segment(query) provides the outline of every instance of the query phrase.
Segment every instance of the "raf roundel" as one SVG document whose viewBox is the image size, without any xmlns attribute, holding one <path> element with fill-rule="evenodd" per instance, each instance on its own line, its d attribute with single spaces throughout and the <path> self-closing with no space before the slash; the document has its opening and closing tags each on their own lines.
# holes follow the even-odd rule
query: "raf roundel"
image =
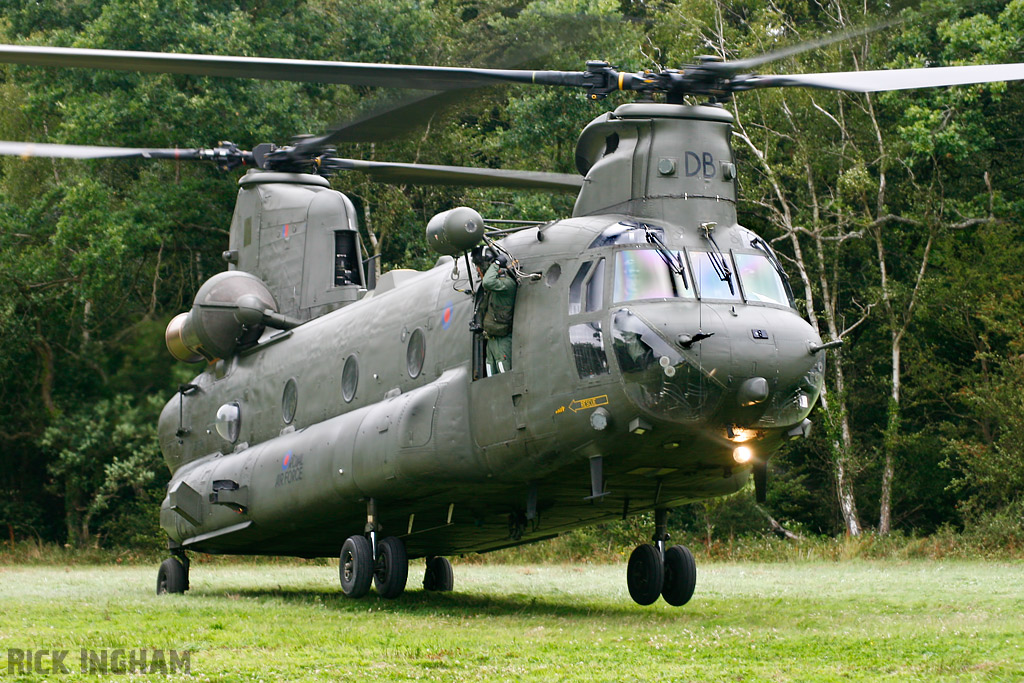
<svg viewBox="0 0 1024 683">
<path fill-rule="evenodd" d="M 451 325 L 453 317 L 453 304 L 450 300 L 446 305 L 442 313 L 441 322 L 442 329 L 447 330 Z"/>
</svg>

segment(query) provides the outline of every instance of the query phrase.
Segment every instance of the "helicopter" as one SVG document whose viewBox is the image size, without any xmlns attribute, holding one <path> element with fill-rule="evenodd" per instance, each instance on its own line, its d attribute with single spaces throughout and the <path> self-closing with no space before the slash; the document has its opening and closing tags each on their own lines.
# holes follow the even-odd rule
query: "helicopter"
<svg viewBox="0 0 1024 683">
<path fill-rule="evenodd" d="M 171 555 L 158 569 L 157 592 L 181 593 L 189 589 L 189 552 L 339 557 L 339 580 L 345 596 L 397 598 L 407 588 L 410 559 L 425 558 L 424 590 L 449 591 L 455 586 L 450 557 L 542 541 L 578 527 L 653 512 L 653 540 L 634 549 L 626 567 L 627 588 L 635 603 L 685 605 L 694 595 L 697 574 L 692 552 L 669 541 L 667 515 L 682 504 L 737 492 L 753 477 L 756 498 L 764 501 L 768 460 L 783 443 L 809 435 L 810 413 L 822 390 L 826 352 L 842 340 L 823 341 L 797 310 L 787 275 L 769 243 L 736 220 L 738 168 L 730 146 L 733 115 L 722 106 L 736 93 L 761 88 L 802 87 L 869 92 L 1024 79 L 1022 64 L 759 76 L 755 69 L 793 50 L 731 62 L 705 56 L 680 69 L 626 72 L 594 59 L 581 71 L 536 71 L 373 64 L 0 45 L 0 61 L 31 65 L 311 81 L 448 91 L 506 83 L 583 89 L 590 101 L 628 90 L 644 97 L 598 116 L 581 131 L 575 154 L 579 176 L 354 160 L 337 157 L 332 145 L 346 138 L 343 128 L 282 147 L 264 144 L 247 153 L 229 142 L 208 150 L 159 150 L 0 143 L 0 153 L 30 156 L 186 158 L 211 160 L 225 168 L 252 166 L 241 179 L 225 259 L 229 267 L 200 286 L 191 309 L 173 319 L 165 332 L 168 349 L 176 359 L 206 365 L 167 402 L 159 421 L 160 448 L 172 475 L 159 515 Z M 497 224 L 468 206 L 438 214 L 426 225 L 426 241 L 439 257 L 430 271 L 391 270 L 375 281 L 368 276 L 353 203 L 323 176 L 354 169 L 382 179 L 526 187 L 579 193 L 571 217 L 544 223 Z M 487 363 L 483 276 L 493 272 L 516 283 L 508 365 Z"/>
</svg>

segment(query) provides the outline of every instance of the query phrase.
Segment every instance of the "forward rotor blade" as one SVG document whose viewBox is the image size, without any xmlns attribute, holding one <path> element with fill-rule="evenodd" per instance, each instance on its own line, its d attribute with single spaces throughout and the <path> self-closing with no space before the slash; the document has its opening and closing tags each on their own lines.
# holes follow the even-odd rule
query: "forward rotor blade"
<svg viewBox="0 0 1024 683">
<path fill-rule="evenodd" d="M 74 48 L 0 45 L 0 62 L 42 66 L 112 69 L 123 71 L 264 79 L 442 90 L 488 85 L 504 82 L 532 83 L 541 82 L 551 85 L 583 85 L 583 74 L 578 72 L 538 71 L 379 64 L 307 60 L 144 52 Z"/>
<path fill-rule="evenodd" d="M 118 158 L 192 159 L 199 159 L 200 150 L 190 149 L 156 149 L 111 147 L 0 141 L 0 155 L 15 156 L 26 158 L 36 157 L 80 159 Z"/>
<path fill-rule="evenodd" d="M 865 71 L 768 76 L 752 76 L 747 79 L 737 79 L 737 90 L 773 87 L 808 87 L 856 92 L 875 92 L 1007 81 L 1024 80 L 1024 63 L 1011 64 L 979 65 Z"/>
<path fill-rule="evenodd" d="M 568 174 L 436 165 L 415 164 L 339 159 L 341 169 L 363 172 L 375 180 L 391 183 L 406 183 L 469 186 L 479 186 L 542 189 L 578 193 L 585 180 L 580 176 Z"/>
<path fill-rule="evenodd" d="M 877 32 L 903 22 L 899 19 L 894 19 L 889 21 L 869 26 L 855 28 L 813 40 L 807 41 L 749 58 L 719 62 L 708 62 L 702 65 L 706 70 L 723 75 L 745 73 L 752 71 L 765 64 L 848 40 Z"/>
</svg>

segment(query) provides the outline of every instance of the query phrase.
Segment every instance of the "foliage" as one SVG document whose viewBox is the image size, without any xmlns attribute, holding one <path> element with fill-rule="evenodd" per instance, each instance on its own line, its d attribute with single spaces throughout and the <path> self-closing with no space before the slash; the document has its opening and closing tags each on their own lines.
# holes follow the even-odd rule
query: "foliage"
<svg viewBox="0 0 1024 683">
<path fill-rule="evenodd" d="M 866 95 L 796 90 L 743 92 L 727 105 L 738 117 L 734 151 L 741 170 L 741 221 L 772 241 L 790 271 L 801 309 L 826 336 L 845 331 L 845 347 L 829 357 L 828 406 L 816 411 L 813 436 L 774 457 L 768 503 L 756 507 L 750 493 L 682 509 L 673 517 L 674 533 L 701 539 L 707 547 L 764 532 L 768 515 L 806 535 L 841 533 L 852 515 L 871 527 L 890 481 L 892 527 L 912 537 L 953 528 L 997 544 L 1020 544 L 1012 529 L 1021 505 L 1021 384 L 1024 379 L 1021 164 L 1017 131 L 1024 95 L 1019 85 L 990 85 Z M 219 270 L 236 183 L 212 168 L 166 163 L 4 159 L 0 159 L 0 433 L 0 522 L 8 538 L 150 547 L 159 541 L 155 510 L 167 475 L 155 449 L 154 414 L 190 369 L 168 361 L 160 336 L 168 319 L 188 306 L 200 283 Z M 701 52 L 744 58 L 857 25 L 871 25 L 897 12 L 893 3 L 562 0 L 395 1 L 291 0 L 280 2 L 125 0 L 48 3 L 8 0 L 0 26 L 4 42 L 399 63 L 574 68 L 597 56 L 627 69 L 681 66 Z M 207 146 L 225 138 L 247 148 L 326 128 L 386 99 L 374 88 L 11 66 L 0 68 L 0 139 L 128 146 Z M 590 118 L 628 99 L 616 95 L 597 105 L 565 91 L 505 87 L 474 92 L 407 135 L 340 150 L 349 157 L 572 172 L 574 137 Z M 906 10 L 899 28 L 846 41 L 763 66 L 765 71 L 818 71 L 1021 61 L 1024 2 L 931 0 Z M 344 175 L 332 182 L 359 205 L 365 241 L 386 267 L 427 267 L 434 261 L 422 239 L 423 224 L 437 212 L 465 203 L 494 218 L 550 219 L 571 213 L 571 197 L 493 190 L 380 185 Z M 580 533 L 561 542 L 574 557 L 648 538 L 649 520 L 641 518 Z M 857 508 L 844 511 L 843 494 Z"/>
</svg>

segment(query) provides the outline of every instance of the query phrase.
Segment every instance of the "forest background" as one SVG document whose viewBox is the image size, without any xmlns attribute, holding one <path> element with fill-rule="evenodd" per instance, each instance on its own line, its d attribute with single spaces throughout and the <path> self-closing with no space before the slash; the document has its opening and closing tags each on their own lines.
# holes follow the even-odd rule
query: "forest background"
<svg viewBox="0 0 1024 683">
<path fill-rule="evenodd" d="M 693 536 L 707 544 L 768 533 L 770 518 L 806 538 L 943 538 L 1000 554 L 1024 550 L 1024 223 L 1023 85 L 992 84 L 868 95 L 785 89 L 742 93 L 726 106 L 737 116 L 733 145 L 740 171 L 740 221 L 770 240 L 785 261 L 801 310 L 827 340 L 843 337 L 843 349 L 829 353 L 826 388 L 810 438 L 789 445 L 771 461 L 768 502 L 756 506 L 752 491 L 684 508 L 672 517 L 673 533 Z M 174 362 L 164 348 L 163 331 L 170 317 L 188 308 L 200 282 L 221 270 L 238 174 L 182 163 L 2 158 L 0 167 L 0 528 L 6 541 L 143 549 L 162 547 L 157 513 L 169 474 L 159 454 L 154 426 L 162 405 L 197 367 Z M 606 59 L 625 70 L 682 66 L 703 53 L 738 59 L 897 17 L 895 26 L 767 65 L 766 74 L 1024 61 L 1024 2 L 929 0 L 901 10 L 889 1 L 763 0 L 423 0 L 115 0 L 1 1 L 0 40 L 5 43 L 395 63 L 580 70 L 587 59 Z M 139 147 L 206 147 L 228 139 L 247 149 L 350 119 L 381 95 L 367 88 L 96 71 L 1 66 L 0 139 Z M 352 158 L 573 172 L 573 145 L 583 124 L 627 98 L 591 103 L 580 92 L 502 87 L 477 92 L 405 138 L 342 148 Z M 431 266 L 422 228 L 434 213 L 460 205 L 473 206 L 487 217 L 546 220 L 570 215 L 572 199 L 540 193 L 382 185 L 343 173 L 331 182 L 357 202 L 364 244 L 382 269 Z M 630 543 L 642 525 L 623 523 L 576 534 L 577 551 Z"/>
</svg>

